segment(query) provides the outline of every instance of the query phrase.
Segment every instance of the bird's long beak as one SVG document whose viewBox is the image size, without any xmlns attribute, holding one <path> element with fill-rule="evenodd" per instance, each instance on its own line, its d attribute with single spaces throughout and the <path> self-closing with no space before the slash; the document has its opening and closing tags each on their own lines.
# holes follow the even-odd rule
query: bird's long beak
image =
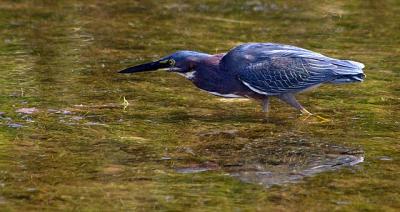
<svg viewBox="0 0 400 212">
<path fill-rule="evenodd" d="M 167 61 L 161 60 L 159 61 L 157 61 L 143 64 L 127 68 L 120 71 L 118 72 L 121 73 L 134 73 L 151 71 L 155 71 L 161 69 L 170 67 L 170 66 Z"/>
</svg>

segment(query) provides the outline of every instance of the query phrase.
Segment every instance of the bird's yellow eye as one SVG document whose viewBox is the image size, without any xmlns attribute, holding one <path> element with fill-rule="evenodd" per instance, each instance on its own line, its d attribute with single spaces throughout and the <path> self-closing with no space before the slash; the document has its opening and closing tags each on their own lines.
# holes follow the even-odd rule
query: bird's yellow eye
<svg viewBox="0 0 400 212">
<path fill-rule="evenodd" d="M 176 62 L 175 61 L 174 59 L 169 59 L 168 62 L 170 66 L 174 66 Z"/>
</svg>

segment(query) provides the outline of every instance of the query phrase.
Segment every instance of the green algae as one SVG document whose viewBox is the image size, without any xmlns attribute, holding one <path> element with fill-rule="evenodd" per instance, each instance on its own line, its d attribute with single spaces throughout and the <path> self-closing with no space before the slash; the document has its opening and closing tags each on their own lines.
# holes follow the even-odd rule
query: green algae
<svg viewBox="0 0 400 212">
<path fill-rule="evenodd" d="M 399 30 L 398 26 L 400 5 L 396 0 L 376 3 L 372 1 L 229 1 L 124 1 L 27 1 L 3 1 L 0 7 L 0 111 L 25 127 L 12 130 L 0 121 L 0 207 L 7 211 L 48 210 L 132 210 L 137 211 L 160 210 L 174 211 L 255 210 L 395 210 L 400 207 L 399 178 L 400 99 Z M 292 109 L 276 100 L 272 101 L 271 113 L 267 116 L 262 113 L 258 103 L 250 101 L 226 102 L 199 90 L 179 76 L 161 72 L 123 76 L 116 73 L 121 68 L 160 57 L 179 49 L 187 49 L 216 53 L 223 52 L 242 42 L 278 42 L 296 45 L 336 57 L 353 59 L 365 63 L 367 78 L 364 83 L 344 86 L 325 85 L 313 91 L 299 95 L 299 100 L 311 111 L 332 120 L 325 123 L 306 122 Z M 349 169 L 319 174 L 296 184 L 268 187 L 238 181 L 220 170 L 191 174 L 180 174 L 174 170 L 178 167 L 195 167 L 202 163 L 214 168 L 216 164 L 238 164 L 244 159 L 270 164 L 301 163 L 314 151 L 297 150 L 289 157 L 284 157 L 291 146 L 285 138 L 292 137 L 312 140 L 311 146 L 329 144 L 364 150 L 365 162 L 357 169 Z M 34 107 L 41 111 L 29 116 L 35 122 L 27 122 L 27 117 L 17 113 L 16 109 Z M 218 131 L 232 131 L 237 133 L 220 135 L 206 135 Z M 244 145 L 251 145 L 250 151 L 241 151 Z M 267 138 L 280 144 L 259 141 Z M 122 105 L 124 98 L 130 103 L 126 108 Z M 70 114 L 56 113 L 51 110 L 72 112 Z M 393 160 L 379 160 L 383 155 Z"/>
</svg>

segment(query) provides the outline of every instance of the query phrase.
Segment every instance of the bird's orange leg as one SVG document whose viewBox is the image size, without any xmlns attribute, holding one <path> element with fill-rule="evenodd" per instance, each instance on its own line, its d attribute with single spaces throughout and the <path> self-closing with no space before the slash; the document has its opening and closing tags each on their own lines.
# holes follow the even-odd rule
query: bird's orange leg
<svg viewBox="0 0 400 212">
<path fill-rule="evenodd" d="M 285 94 L 279 95 L 278 98 L 288 104 L 297 109 L 301 111 L 302 114 L 306 116 L 304 119 L 305 120 L 306 120 L 312 116 L 314 116 L 321 120 L 320 123 L 326 122 L 331 120 L 325 118 L 318 115 L 315 115 L 310 112 L 303 107 L 295 98 L 293 94 L 287 93 Z"/>
<path fill-rule="evenodd" d="M 293 94 L 289 93 L 287 93 L 277 96 L 279 99 L 295 108 L 298 110 L 299 110 L 304 114 L 312 115 L 311 114 L 311 113 L 304 108 L 295 98 Z"/>
</svg>

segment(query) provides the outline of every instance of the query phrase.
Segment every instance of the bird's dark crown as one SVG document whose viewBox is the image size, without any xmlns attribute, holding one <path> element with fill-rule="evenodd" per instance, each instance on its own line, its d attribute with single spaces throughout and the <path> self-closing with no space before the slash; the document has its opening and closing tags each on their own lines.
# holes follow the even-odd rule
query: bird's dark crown
<svg viewBox="0 0 400 212">
<path fill-rule="evenodd" d="M 141 64 L 121 70 L 119 73 L 136 73 L 141 72 L 154 71 L 162 69 L 167 70 L 173 72 L 184 73 L 194 71 L 198 64 L 199 64 L 212 55 L 203 53 L 191 51 L 178 51 L 168 56 L 164 57 L 159 60 L 147 63 Z"/>
<path fill-rule="evenodd" d="M 185 51 L 178 51 L 174 53 L 159 60 L 160 63 L 165 63 L 169 65 L 170 67 L 169 71 L 184 73 L 192 71 L 199 62 L 211 55 L 203 53 L 193 51 L 189 51 L 183 50 Z"/>
</svg>

